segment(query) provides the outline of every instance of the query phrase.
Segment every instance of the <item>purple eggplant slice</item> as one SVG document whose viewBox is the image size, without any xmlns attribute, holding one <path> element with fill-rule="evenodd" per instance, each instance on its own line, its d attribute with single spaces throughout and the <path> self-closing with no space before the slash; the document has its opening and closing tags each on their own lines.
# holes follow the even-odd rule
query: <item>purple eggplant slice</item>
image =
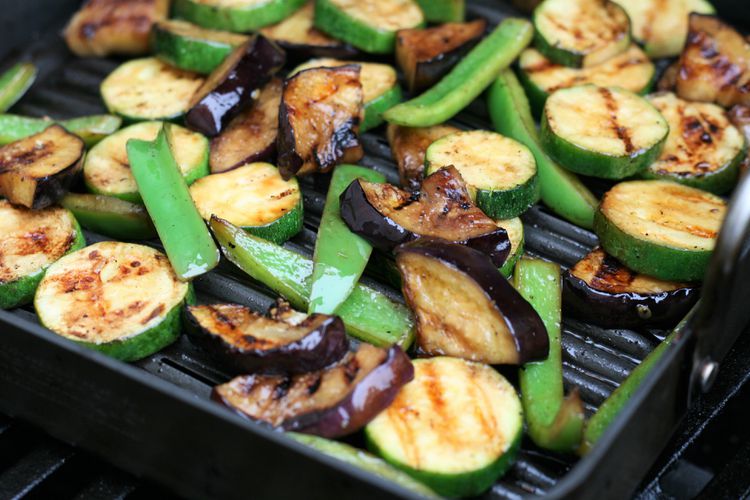
<svg viewBox="0 0 750 500">
<path fill-rule="evenodd" d="M 549 340 L 542 320 L 533 308 L 498 271 L 492 261 L 484 254 L 469 247 L 424 238 L 396 248 L 396 262 L 402 277 L 402 287 L 407 303 L 414 313 L 417 321 L 417 345 L 420 352 L 431 356 L 446 355 L 489 364 L 519 364 L 547 358 L 549 348 Z"/>
<path fill-rule="evenodd" d="M 385 349 L 362 343 L 356 352 L 349 352 L 339 364 L 323 370 L 292 376 L 249 375 L 238 377 L 214 388 L 212 397 L 221 403 L 254 420 L 262 421 L 285 430 L 317 435 L 328 438 L 335 438 L 350 434 L 362 428 L 393 401 L 401 387 L 413 379 L 414 373 L 413 364 L 398 345 Z"/>
<path fill-rule="evenodd" d="M 277 145 L 278 157 L 278 166 L 284 178 L 318 172 L 327 172 L 339 163 L 356 163 L 365 154 L 359 139 L 359 128 L 363 113 L 363 93 L 360 81 L 360 65 L 347 65 L 334 68 L 314 68 L 302 71 L 285 81 L 279 116 L 279 133 Z"/>
<path fill-rule="evenodd" d="M 398 31 L 396 45 L 396 59 L 404 73 L 410 92 L 415 92 L 430 87 L 436 83 L 458 63 L 468 51 L 472 49 L 480 40 L 485 32 L 487 22 L 481 18 L 473 21 L 464 23 L 448 23 L 428 29 L 407 29 Z"/>
<path fill-rule="evenodd" d="M 746 144 L 750 144 L 750 106 L 736 105 L 729 110 L 728 114 L 729 118 L 733 125 L 741 131 L 745 138 Z M 743 175 L 750 170 L 750 153 L 745 155 L 745 157 L 740 165 L 740 173 Z"/>
<path fill-rule="evenodd" d="M 262 88 L 255 102 L 248 108 L 235 117 L 221 133 L 211 141 L 209 161 L 212 173 L 221 173 L 249 163 L 271 160 L 275 153 L 278 130 L 278 112 L 281 99 L 282 82 L 279 78 L 274 78 Z"/>
<path fill-rule="evenodd" d="M 234 373 L 253 373 L 286 374 L 303 373 L 323 368 L 341 359 L 348 351 L 348 342 L 343 323 L 339 317 L 317 314 L 308 316 L 288 309 L 288 304 L 272 310 L 271 317 L 259 314 L 244 306 L 233 304 L 216 304 L 211 305 L 188 306 L 186 310 L 187 330 L 192 341 L 208 352 Z"/>
<path fill-rule="evenodd" d="M 219 134 L 228 122 L 254 101 L 253 94 L 268 82 L 272 77 L 285 63 L 285 52 L 273 42 L 260 35 L 256 35 L 234 50 L 209 76 L 193 97 L 190 104 L 190 108 L 185 117 L 185 122 L 188 127 L 210 137 Z"/>
<path fill-rule="evenodd" d="M 563 275 L 563 297 L 565 310 L 574 316 L 604 327 L 617 328 L 652 327 L 671 328 L 685 316 L 698 299 L 700 291 L 698 286 L 686 283 L 665 281 L 637 273 L 627 268 L 600 248 L 596 248 Z"/>
<path fill-rule="evenodd" d="M 420 128 L 405 127 L 393 124 L 388 124 L 387 135 L 393 157 L 397 164 L 399 172 L 401 186 L 408 191 L 415 192 L 419 191 L 423 180 L 425 167 L 424 160 L 426 151 L 430 144 L 441 138 L 456 132 L 461 132 L 458 128 L 448 125 L 438 125 Z"/>
<path fill-rule="evenodd" d="M 14 204 L 36 209 L 42 209 L 54 204 L 64 196 L 76 175 L 81 169 L 85 148 L 83 140 L 58 125 L 53 125 L 41 132 L 3 146 L 0 150 L 0 194 Z"/>
<path fill-rule="evenodd" d="M 459 243 L 476 249 L 489 256 L 497 267 L 501 267 L 510 252 L 510 242 L 506 231 L 473 204 L 461 176 L 455 168 L 451 166 L 439 170 L 426 178 L 419 194 L 411 194 L 392 185 L 375 183 L 356 179 L 341 195 L 341 217 L 351 230 L 366 239 L 375 247 L 384 251 L 389 251 L 401 244 L 423 237 L 437 238 L 450 242 Z"/>
</svg>

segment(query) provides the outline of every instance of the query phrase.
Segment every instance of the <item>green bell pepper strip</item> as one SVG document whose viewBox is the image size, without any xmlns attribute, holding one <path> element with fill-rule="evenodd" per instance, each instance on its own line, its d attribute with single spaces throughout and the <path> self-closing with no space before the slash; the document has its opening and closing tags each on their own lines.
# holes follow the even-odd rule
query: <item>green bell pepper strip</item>
<svg viewBox="0 0 750 500">
<path fill-rule="evenodd" d="M 517 263 L 514 274 L 514 284 L 519 292 L 535 309 L 545 324 L 550 344 L 548 359 L 542 361 L 526 363 L 519 371 L 519 377 L 524 411 L 527 421 L 529 434 L 534 443 L 542 448 L 564 453 L 574 451 L 580 446 L 585 418 L 583 405 L 576 388 L 565 399 L 564 395 L 561 350 L 561 281 L 560 266 L 550 262 L 523 257 Z"/>
<path fill-rule="evenodd" d="M 226 257 L 248 275 L 284 297 L 295 309 L 304 310 L 308 309 L 314 263 L 304 256 L 252 235 L 226 221 L 213 216 L 209 224 Z M 407 350 L 414 338 L 414 319 L 406 307 L 393 301 L 383 294 L 364 285 L 357 284 L 350 295 L 338 308 L 336 313 L 344 322 L 348 333 L 358 339 L 379 346 L 388 346 L 395 343 Z"/>
<path fill-rule="evenodd" d="M 121 118 L 113 115 L 94 115 L 59 121 L 46 118 L 35 118 L 9 114 L 1 114 L 0 119 L 0 145 L 4 145 L 24 138 L 42 131 L 54 124 L 60 125 L 70 132 L 81 137 L 89 148 L 95 145 L 102 139 L 118 130 L 122 122 Z"/>
<path fill-rule="evenodd" d="M 207 272 L 219 263 L 220 254 L 205 224 L 193 202 L 186 183 L 174 159 L 168 137 L 169 124 L 165 124 L 154 141 L 132 139 L 128 141 L 126 146 L 130 167 L 147 210 L 152 220 L 174 270 L 180 279 L 187 280 Z"/>
<path fill-rule="evenodd" d="M 80 224 L 85 228 L 117 239 L 130 240 L 156 238 L 157 234 L 152 222 L 146 210 L 143 206 L 105 195 L 68 193 L 58 202 L 64 207 L 71 211 Z"/>
<path fill-rule="evenodd" d="M 533 27 L 527 20 L 518 18 L 507 18 L 496 29 L 476 46 L 444 77 L 433 87 L 421 95 L 404 103 L 395 106 L 383 114 L 384 118 L 389 122 L 404 126 L 415 127 L 425 127 L 439 124 L 453 117 L 484 91 L 493 81 L 501 70 L 509 66 L 512 62 L 531 41 L 533 34 Z"/>
<path fill-rule="evenodd" d="M 542 149 L 536 126 L 532 118 L 528 100 L 520 84 L 511 69 L 505 69 L 491 86 L 488 96 L 488 106 L 490 115 L 496 131 L 520 142 L 530 149 L 536 160 L 541 190 L 541 199 L 551 209 L 560 216 L 577 225 L 592 230 L 594 215 L 599 202 L 596 198 L 576 176 L 556 164 Z"/>
<path fill-rule="evenodd" d="M 33 83 L 37 74 L 37 69 L 32 63 L 18 63 L 12 67 L 0 76 L 0 113 L 4 113 L 14 105 L 23 96 Z"/>
<path fill-rule="evenodd" d="M 383 175 L 369 168 L 352 165 L 339 165 L 333 172 L 318 232 L 313 260 L 314 266 L 309 304 L 309 313 L 333 314 L 350 294 L 359 280 L 366 266 L 373 248 L 367 241 L 350 231 L 340 216 L 340 196 L 353 181 L 359 178 L 372 182 L 384 183 L 386 179 Z"/>
</svg>

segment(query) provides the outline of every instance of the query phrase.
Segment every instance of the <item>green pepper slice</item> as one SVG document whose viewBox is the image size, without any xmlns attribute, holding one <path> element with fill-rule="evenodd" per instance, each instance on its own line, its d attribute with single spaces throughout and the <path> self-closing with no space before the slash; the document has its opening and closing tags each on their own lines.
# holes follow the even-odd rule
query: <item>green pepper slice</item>
<svg viewBox="0 0 750 500">
<path fill-rule="evenodd" d="M 31 86 L 36 78 L 37 72 L 37 68 L 31 63 L 18 63 L 5 72 L 0 77 L 0 113 L 3 113 L 12 107 L 22 97 Z"/>
<path fill-rule="evenodd" d="M 81 137 L 89 148 L 95 145 L 102 139 L 118 130 L 122 122 L 121 118 L 111 115 L 94 115 L 75 118 L 67 120 L 54 120 L 46 118 L 35 118 L 3 113 L 0 117 L 0 145 L 4 145 L 24 138 L 42 131 L 54 124 L 60 125 L 70 132 Z"/>
</svg>

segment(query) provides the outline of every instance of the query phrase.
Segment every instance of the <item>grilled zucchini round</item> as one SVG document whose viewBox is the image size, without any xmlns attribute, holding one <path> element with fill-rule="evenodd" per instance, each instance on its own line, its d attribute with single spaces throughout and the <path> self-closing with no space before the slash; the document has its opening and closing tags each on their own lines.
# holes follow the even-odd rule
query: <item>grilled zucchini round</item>
<svg viewBox="0 0 750 500">
<path fill-rule="evenodd" d="M 286 18 L 303 5 L 307 0 L 174 0 L 173 15 L 204 27 L 212 29 L 239 32 L 249 32 L 278 22 Z"/>
</svg>

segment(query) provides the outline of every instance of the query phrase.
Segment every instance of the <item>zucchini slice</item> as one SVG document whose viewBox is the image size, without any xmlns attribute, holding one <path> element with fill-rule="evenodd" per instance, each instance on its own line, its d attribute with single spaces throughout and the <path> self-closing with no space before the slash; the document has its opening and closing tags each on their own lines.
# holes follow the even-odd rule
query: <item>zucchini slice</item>
<svg viewBox="0 0 750 500">
<path fill-rule="evenodd" d="M 197 208 L 204 220 L 208 221 L 214 215 L 244 229 L 252 234 L 280 244 L 297 234 L 302 229 L 303 215 L 302 196 L 296 179 L 283 180 L 276 166 L 266 163 L 252 163 L 224 173 L 209 175 L 195 182 L 189 190 Z"/>
<path fill-rule="evenodd" d="M 364 132 L 377 126 L 384 121 L 382 114 L 386 111 L 400 102 L 402 98 L 402 93 L 398 83 L 396 71 L 392 66 L 385 64 L 336 60 L 329 58 L 320 58 L 311 60 L 297 67 L 291 74 L 295 74 L 306 69 L 325 67 L 334 68 L 349 65 L 360 65 L 360 81 L 362 86 L 364 113 L 364 117 L 360 126 L 360 132 Z"/>
<path fill-rule="evenodd" d="M 605 251 L 633 270 L 662 280 L 685 281 L 698 281 L 702 279 L 712 253 L 720 227 L 726 212 L 726 202 L 717 196 L 701 190 L 667 181 L 648 180 L 624 182 L 616 185 L 605 194 L 595 217 L 594 228 Z"/>
<path fill-rule="evenodd" d="M 104 103 L 109 111 L 129 121 L 160 120 L 173 120 L 182 116 L 188 109 L 192 97 L 203 83 L 203 77 L 199 74 L 178 69 L 171 66 L 156 58 L 150 57 L 128 61 L 117 68 L 102 82 L 100 90 Z"/>
<path fill-rule="evenodd" d="M 422 10 L 426 21 L 436 23 L 460 22 L 464 21 L 465 15 L 465 0 L 416 0 Z"/>
<path fill-rule="evenodd" d="M 514 140 L 491 131 L 475 130 L 458 132 L 437 140 L 428 147 L 425 157 L 426 172 L 430 174 L 445 166 L 452 165 L 457 169 L 465 181 L 472 197 L 477 205 L 489 216 L 495 219 L 504 219 L 516 217 L 524 212 L 539 199 L 539 186 L 535 158 L 527 147 Z"/>
<path fill-rule="evenodd" d="M 544 0 L 533 12 L 533 22 L 535 29 L 535 44 L 538 50 L 555 63 L 577 68 L 594 66 L 602 63 L 626 50 L 631 42 L 629 17 L 621 6 L 609 0 Z"/>
<path fill-rule="evenodd" d="M 598 65 L 585 68 L 572 68 L 554 63 L 533 47 L 523 51 L 519 59 L 519 77 L 524 86 L 535 116 L 539 116 L 549 95 L 557 90 L 589 83 L 601 86 L 616 86 L 638 94 L 645 94 L 650 90 L 656 77 L 655 67 L 646 54 L 636 45 L 632 44 L 627 50 Z"/>
<path fill-rule="evenodd" d="M 222 63 L 234 48 L 246 42 L 247 36 L 228 32 L 206 29 L 185 21 L 172 19 L 161 21 L 155 24 L 152 30 L 152 46 L 155 56 L 171 65 L 183 70 L 206 74 L 211 72 Z"/>
<path fill-rule="evenodd" d="M 495 221 L 497 225 L 506 231 L 511 246 L 509 255 L 500 269 L 501 274 L 507 278 L 512 275 L 517 261 L 523 255 L 525 242 L 523 224 L 520 218 L 515 218 Z"/>
<path fill-rule="evenodd" d="M 648 178 L 658 178 L 670 180 L 719 194 L 729 191 L 737 181 L 739 166 L 745 157 L 746 147 L 744 135 L 730 122 L 727 112 L 719 106 L 709 103 L 698 103 L 685 101 L 670 93 L 660 93 L 649 96 L 649 101 L 655 106 L 668 122 L 670 131 L 662 153 L 658 160 L 650 165 L 643 175 Z"/>
<path fill-rule="evenodd" d="M 352 45 L 366 52 L 387 54 L 394 51 L 397 30 L 422 27 L 425 21 L 422 11 L 415 1 L 408 0 L 315 0 L 315 27 Z"/>
<path fill-rule="evenodd" d="M 81 167 L 85 149 L 84 141 L 58 125 L 51 125 L 43 131 L 12 143 L 0 148 L 0 193 L 12 203 L 35 209 L 45 208 L 57 202 L 65 193 Z"/>
<path fill-rule="evenodd" d="M 648 0 L 615 0 L 627 13 L 631 22 L 632 37 L 643 46 L 647 54 L 653 58 L 671 57 L 679 55 L 682 50 L 686 40 L 688 31 L 688 20 L 690 13 L 713 14 L 715 11 L 712 5 L 706 0 L 680 0 L 674 1 Z"/>
<path fill-rule="evenodd" d="M 592 85 L 583 85 L 557 91 L 546 100 L 541 125 L 541 141 L 546 152 L 567 169 L 580 174 L 609 179 L 621 179 L 639 173 L 659 158 L 669 132 L 669 125 L 656 108 L 643 97 L 617 87 L 600 87 Z"/>
<path fill-rule="evenodd" d="M 219 173 L 233 169 L 245 164 L 269 160 L 275 155 L 279 121 L 278 117 L 283 85 L 280 79 L 274 78 L 261 89 L 253 104 L 232 120 L 220 135 L 212 139 L 210 148 L 209 163 L 212 173 Z"/>
<path fill-rule="evenodd" d="M 35 118 L 11 114 L 0 114 L 0 146 L 13 142 L 43 131 L 50 126 L 54 124 L 60 125 L 67 130 L 83 139 L 87 147 L 92 147 L 105 137 L 113 133 L 120 128 L 122 121 L 120 117 L 106 114 L 85 116 L 64 120 L 54 120 L 50 118 Z"/>
<path fill-rule="evenodd" d="M 437 357 L 429 359 L 418 359 L 413 362 L 415 374 L 414 380 L 404 387 L 391 405 L 364 429 L 369 448 L 388 462 L 424 483 L 441 496 L 453 498 L 479 495 L 489 488 L 513 464 L 519 448 L 523 431 L 523 416 L 522 405 L 514 387 L 500 374 L 487 365 L 446 357 Z"/>
<path fill-rule="evenodd" d="M 396 45 L 396 59 L 405 76 L 409 89 L 412 93 L 430 87 L 436 83 L 446 74 L 478 43 L 485 33 L 487 23 L 483 18 L 467 23 L 449 23 L 426 29 L 408 29 L 398 31 Z"/>
<path fill-rule="evenodd" d="M 86 243 L 82 232 L 71 212 L 63 208 L 54 207 L 38 210 L 31 210 L 11 205 L 7 200 L 0 200 L 0 309 L 14 308 L 31 302 L 47 267 L 67 253 L 84 247 Z"/>
<path fill-rule="evenodd" d="M 278 22 L 286 18 L 302 6 L 306 0 L 175 0 L 173 4 L 173 15 L 207 28 L 237 32 L 249 32 Z"/>
<path fill-rule="evenodd" d="M 180 335 L 180 315 L 182 303 L 192 301 L 192 285 L 180 281 L 173 271 L 166 256 L 154 249 L 137 244 L 105 241 L 87 247 L 67 255 L 49 267 L 36 292 L 34 305 L 41 324 L 60 336 L 123 361 L 134 361 L 149 356 L 175 341 Z"/>
<path fill-rule="evenodd" d="M 437 125 L 430 127 L 405 127 L 390 123 L 387 128 L 387 136 L 393 158 L 397 164 L 402 188 L 414 192 L 419 191 L 424 175 L 425 166 L 424 161 L 426 151 L 430 144 L 441 138 L 460 131 L 458 128 L 448 125 Z"/>
<path fill-rule="evenodd" d="M 662 280 L 633 272 L 600 248 L 596 248 L 565 273 L 563 278 L 564 288 L 563 295 L 566 312 L 604 327 L 613 328 L 636 328 L 651 327 L 672 328 L 687 314 L 698 299 L 701 288 L 693 284 Z"/>
<path fill-rule="evenodd" d="M 141 122 L 122 129 L 103 140 L 89 151 L 83 166 L 83 175 L 86 186 L 93 193 L 116 197 L 134 203 L 141 203 L 141 199 L 135 179 L 131 172 L 126 147 L 127 142 L 131 139 L 154 140 L 162 127 L 162 122 Z M 170 140 L 173 145 L 176 162 L 188 184 L 208 174 L 208 156 L 209 144 L 206 138 L 181 126 L 174 125 L 169 128 Z"/>
<path fill-rule="evenodd" d="M 132 240 L 157 238 L 157 234 L 149 215 L 142 205 L 132 203 L 113 197 L 101 195 L 69 193 L 60 200 L 60 204 L 71 211 L 83 228 L 118 239 Z"/>
</svg>

